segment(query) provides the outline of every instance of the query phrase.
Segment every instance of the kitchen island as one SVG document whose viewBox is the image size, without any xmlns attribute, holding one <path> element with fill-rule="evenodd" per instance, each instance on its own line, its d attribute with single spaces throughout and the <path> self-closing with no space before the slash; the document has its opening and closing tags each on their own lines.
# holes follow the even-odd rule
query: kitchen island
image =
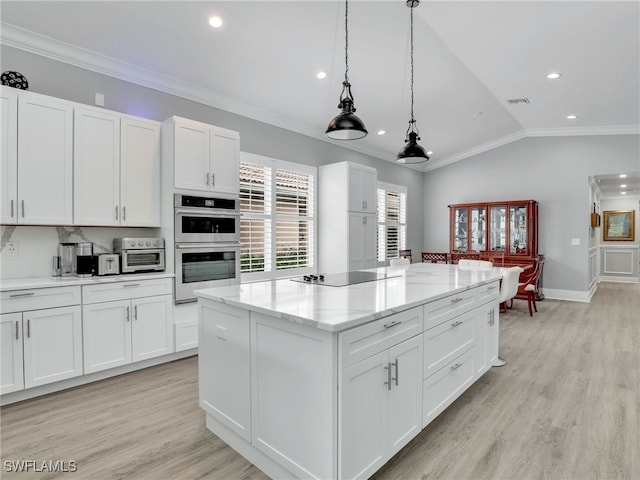
<svg viewBox="0 0 640 480">
<path fill-rule="evenodd" d="M 272 478 L 308 478 L 329 479 L 368 478 L 490 368 L 498 353 L 498 292 L 502 269 L 487 271 L 459 270 L 456 265 L 421 264 L 373 270 L 388 278 L 339 287 L 280 280 L 198 290 L 200 406 L 206 411 L 206 427 Z"/>
</svg>

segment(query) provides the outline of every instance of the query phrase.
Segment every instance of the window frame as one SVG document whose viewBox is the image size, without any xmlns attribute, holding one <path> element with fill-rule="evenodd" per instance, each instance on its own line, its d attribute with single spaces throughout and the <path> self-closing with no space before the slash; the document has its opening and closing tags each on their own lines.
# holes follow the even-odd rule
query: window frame
<svg viewBox="0 0 640 480">
<path fill-rule="evenodd" d="M 269 270 L 257 272 L 240 272 L 241 283 L 292 277 L 313 273 L 317 271 L 318 207 L 317 195 L 318 168 L 302 164 L 251 153 L 240 151 L 240 162 L 263 166 L 270 169 L 271 180 L 270 185 L 270 192 L 265 192 L 265 210 L 270 205 L 270 211 L 261 214 L 241 212 L 241 219 L 262 219 L 270 224 L 269 240 L 270 266 Z M 294 268 L 277 269 L 277 251 L 276 225 L 278 220 L 297 220 L 310 221 L 312 232 L 309 239 L 310 244 L 309 253 L 310 266 Z M 311 207 L 307 216 L 299 216 L 287 215 L 276 212 L 276 174 L 277 170 L 287 170 L 312 176 L 311 187 Z"/>
<path fill-rule="evenodd" d="M 406 249 L 408 233 L 407 211 L 408 205 L 408 187 L 401 185 L 393 184 L 385 182 L 377 182 L 377 205 L 378 209 L 377 222 L 377 256 L 378 264 L 384 265 L 392 258 L 398 258 L 387 256 L 388 249 L 387 238 L 388 226 L 398 226 L 398 249 Z M 391 192 L 400 194 L 399 219 L 396 223 L 387 221 L 387 213 L 386 208 L 387 194 Z M 381 245 L 381 229 L 384 233 L 383 245 Z M 381 190 L 384 202 L 381 202 Z M 404 201 L 401 197 L 404 196 Z"/>
</svg>

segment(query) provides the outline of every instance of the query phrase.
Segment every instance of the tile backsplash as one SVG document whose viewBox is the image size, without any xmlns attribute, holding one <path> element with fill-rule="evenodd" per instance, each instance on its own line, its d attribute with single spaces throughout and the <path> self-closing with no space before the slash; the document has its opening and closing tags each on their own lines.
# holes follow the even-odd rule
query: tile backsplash
<svg viewBox="0 0 640 480">
<path fill-rule="evenodd" d="M 117 228 L 64 226 L 54 227 L 2 225 L 0 239 L 0 279 L 5 279 L 50 276 L 52 272 L 52 257 L 57 254 L 58 243 L 88 241 L 94 243 L 94 254 L 111 253 L 113 238 L 126 237 L 154 237 L 160 235 L 160 228 Z M 6 253 L 6 246 L 10 241 L 17 244 L 18 256 L 9 258 Z"/>
</svg>

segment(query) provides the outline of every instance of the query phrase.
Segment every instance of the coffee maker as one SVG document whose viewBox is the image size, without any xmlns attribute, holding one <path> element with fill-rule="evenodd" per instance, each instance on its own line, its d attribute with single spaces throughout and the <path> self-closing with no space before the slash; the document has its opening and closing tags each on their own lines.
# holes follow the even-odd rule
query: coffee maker
<svg viewBox="0 0 640 480">
<path fill-rule="evenodd" d="M 65 276 L 89 277 L 95 274 L 95 264 L 93 254 L 93 242 L 79 242 L 77 243 L 60 243 L 58 247 L 58 256 L 54 258 L 54 267 L 53 265 L 54 276 Z"/>
</svg>

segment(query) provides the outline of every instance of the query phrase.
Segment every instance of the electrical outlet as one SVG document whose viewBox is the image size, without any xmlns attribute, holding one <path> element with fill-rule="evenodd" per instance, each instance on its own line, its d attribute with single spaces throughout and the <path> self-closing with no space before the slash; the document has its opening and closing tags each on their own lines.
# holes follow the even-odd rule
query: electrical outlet
<svg viewBox="0 0 640 480">
<path fill-rule="evenodd" d="M 5 256 L 10 257 L 17 257 L 18 255 L 18 243 L 16 242 L 9 242 L 6 244 L 5 251 Z"/>
</svg>

